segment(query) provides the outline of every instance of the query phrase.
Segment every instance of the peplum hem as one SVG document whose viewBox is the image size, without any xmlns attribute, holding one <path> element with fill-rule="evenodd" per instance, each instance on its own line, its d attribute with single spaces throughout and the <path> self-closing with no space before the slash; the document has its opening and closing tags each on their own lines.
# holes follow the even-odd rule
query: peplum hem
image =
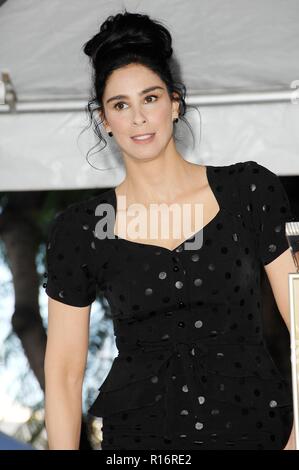
<svg viewBox="0 0 299 470">
<path fill-rule="evenodd" d="M 164 416 L 164 427 L 160 430 L 163 436 L 170 436 L 178 426 L 177 420 L 183 407 L 189 409 L 194 417 L 201 416 L 204 409 L 200 401 L 204 396 L 206 404 L 210 407 L 224 406 L 232 409 L 236 412 L 253 409 L 262 409 L 274 412 L 276 408 L 292 407 L 292 390 L 275 365 L 270 355 L 263 344 L 238 344 L 214 342 L 209 338 L 183 343 L 179 343 L 172 347 L 139 349 L 124 352 L 115 358 L 109 373 L 99 390 L 99 394 L 87 412 L 96 417 L 107 417 L 120 413 L 147 407 L 153 407 L 161 400 Z M 178 384 L 182 390 L 181 397 L 178 393 Z"/>
</svg>

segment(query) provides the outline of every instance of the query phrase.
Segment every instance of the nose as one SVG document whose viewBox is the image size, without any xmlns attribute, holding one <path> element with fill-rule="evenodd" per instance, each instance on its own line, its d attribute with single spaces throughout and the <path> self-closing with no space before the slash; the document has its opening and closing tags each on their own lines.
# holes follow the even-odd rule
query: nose
<svg viewBox="0 0 299 470">
<path fill-rule="evenodd" d="M 146 119 L 142 112 L 138 109 L 136 109 L 133 113 L 133 123 L 134 125 L 138 125 L 142 124 L 146 122 Z"/>
</svg>

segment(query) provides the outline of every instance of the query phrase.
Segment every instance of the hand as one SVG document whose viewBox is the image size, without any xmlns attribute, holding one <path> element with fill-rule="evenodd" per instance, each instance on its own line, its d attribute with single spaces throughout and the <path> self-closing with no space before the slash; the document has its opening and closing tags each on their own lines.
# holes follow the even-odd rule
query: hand
<svg viewBox="0 0 299 470">
<path fill-rule="evenodd" d="M 296 450 L 295 441 L 295 434 L 294 425 L 293 425 L 291 433 L 288 441 L 286 445 L 283 450 Z"/>
</svg>

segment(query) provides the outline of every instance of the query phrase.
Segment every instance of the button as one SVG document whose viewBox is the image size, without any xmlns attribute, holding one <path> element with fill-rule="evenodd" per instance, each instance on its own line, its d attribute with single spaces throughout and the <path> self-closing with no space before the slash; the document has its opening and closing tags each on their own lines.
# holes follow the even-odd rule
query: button
<svg viewBox="0 0 299 470">
<path fill-rule="evenodd" d="M 173 314 L 173 312 L 172 311 L 169 311 L 165 312 L 165 315 L 168 316 L 172 316 Z"/>
<path fill-rule="evenodd" d="M 183 250 L 183 246 L 181 245 L 174 250 L 177 252 L 181 252 Z"/>
<path fill-rule="evenodd" d="M 159 275 L 160 280 L 161 279 L 165 279 L 167 275 L 166 272 L 160 272 Z"/>
<path fill-rule="evenodd" d="M 168 340 L 170 338 L 169 334 L 166 334 L 162 336 L 161 339 L 164 340 Z"/>
<path fill-rule="evenodd" d="M 210 332 L 210 336 L 214 337 L 218 335 L 218 332 L 215 330 L 214 330 Z"/>
<path fill-rule="evenodd" d="M 201 430 L 203 427 L 203 423 L 199 422 L 196 422 L 195 427 L 197 430 Z"/>
<path fill-rule="evenodd" d="M 153 291 L 151 288 L 147 288 L 146 290 L 145 288 L 145 295 L 151 295 Z"/>
<path fill-rule="evenodd" d="M 173 271 L 177 272 L 179 269 L 179 268 L 176 264 L 173 268 Z"/>
<path fill-rule="evenodd" d="M 176 281 L 175 286 L 177 287 L 175 288 L 181 289 L 183 287 L 183 283 L 180 281 Z"/>
<path fill-rule="evenodd" d="M 181 321 L 179 323 L 178 321 L 178 326 L 181 327 L 185 327 L 185 323 Z"/>
<path fill-rule="evenodd" d="M 185 305 L 185 303 L 183 301 L 179 301 L 178 303 L 180 307 L 184 307 Z"/>
</svg>

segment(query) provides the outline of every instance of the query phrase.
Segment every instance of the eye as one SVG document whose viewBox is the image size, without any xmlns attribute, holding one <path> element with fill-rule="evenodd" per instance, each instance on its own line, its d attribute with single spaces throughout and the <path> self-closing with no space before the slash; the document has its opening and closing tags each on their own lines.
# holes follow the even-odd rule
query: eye
<svg viewBox="0 0 299 470">
<path fill-rule="evenodd" d="M 120 110 L 118 106 L 125 103 L 121 102 L 119 102 L 115 104 L 114 107 L 115 109 Z"/>
<path fill-rule="evenodd" d="M 157 99 L 158 97 L 155 95 L 148 95 L 148 97 L 147 95 L 145 99 L 154 97 L 155 98 Z"/>
<path fill-rule="evenodd" d="M 118 106 L 126 103 L 123 102 L 119 102 L 115 104 L 114 107 L 115 109 L 120 110 L 125 108 L 119 108 Z M 149 98 L 154 98 L 156 99 L 155 102 L 158 98 L 158 96 L 154 95 L 148 95 L 144 98 L 147 100 Z M 154 101 L 150 101 L 150 103 L 152 102 Z"/>
</svg>

